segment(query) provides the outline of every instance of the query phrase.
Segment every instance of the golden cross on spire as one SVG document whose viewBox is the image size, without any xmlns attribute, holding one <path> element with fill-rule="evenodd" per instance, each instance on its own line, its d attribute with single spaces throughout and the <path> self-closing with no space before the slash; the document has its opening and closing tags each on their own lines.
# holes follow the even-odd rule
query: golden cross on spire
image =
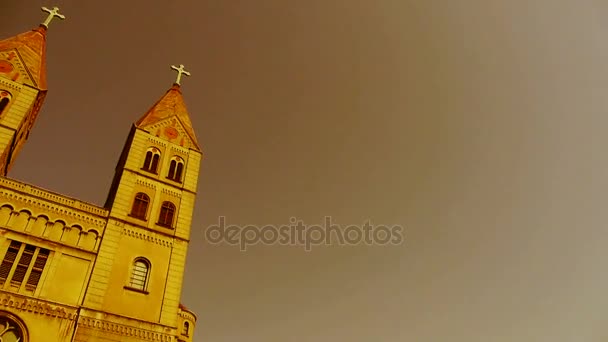
<svg viewBox="0 0 608 342">
<path fill-rule="evenodd" d="M 49 14 L 46 19 L 41 25 L 47 27 L 47 29 L 49 25 L 52 20 L 56 17 L 60 18 L 61 20 L 65 19 L 65 16 L 59 13 L 59 8 L 55 7 L 51 10 L 45 7 L 40 8 L 45 12 L 49 13 Z"/>
<path fill-rule="evenodd" d="M 175 80 L 175 84 L 180 85 L 182 75 L 190 76 L 191 74 L 187 71 L 184 69 L 184 65 L 179 64 L 181 65 L 178 67 L 177 67 L 173 65 L 172 64 L 171 69 L 175 70 L 178 72 L 176 82 Z"/>
</svg>

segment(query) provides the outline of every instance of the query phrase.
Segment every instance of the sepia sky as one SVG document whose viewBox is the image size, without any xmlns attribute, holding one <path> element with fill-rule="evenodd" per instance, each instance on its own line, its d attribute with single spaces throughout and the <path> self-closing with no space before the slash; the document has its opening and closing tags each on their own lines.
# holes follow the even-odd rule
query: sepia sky
<svg viewBox="0 0 608 342">
<path fill-rule="evenodd" d="M 31 0 L 0 2 L 0 38 L 30 30 L 45 18 L 39 6 L 59 6 L 68 19 L 51 23 L 47 41 L 48 95 L 40 116 L 10 176 L 52 190 L 101 205 L 105 200 L 121 149 L 131 126 L 172 84 L 175 74 L 168 65 L 183 63 L 193 76 L 183 79 L 183 92 L 204 154 L 182 298 L 183 303 L 198 314 L 195 342 L 373 341 L 460 342 L 546 342 L 601 341 L 608 339 L 608 209 L 608 4 L 602 0 L 306 0 L 58 1 L 54 3 Z M 255 246 L 242 253 L 237 247 L 208 244 L 203 233 L 222 216 L 232 225 L 288 224 L 292 216 L 308 224 L 320 224 L 327 215 L 340 225 L 371 223 L 405 226 L 405 243 L 397 246 L 320 246 L 309 252 L 298 246 Z"/>
</svg>

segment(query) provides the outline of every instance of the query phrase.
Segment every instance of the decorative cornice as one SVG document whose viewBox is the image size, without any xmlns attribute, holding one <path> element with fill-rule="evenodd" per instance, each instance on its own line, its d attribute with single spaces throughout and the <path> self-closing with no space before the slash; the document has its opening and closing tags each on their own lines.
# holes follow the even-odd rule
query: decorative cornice
<svg viewBox="0 0 608 342">
<path fill-rule="evenodd" d="M 4 188 L 5 189 L 26 195 L 30 195 L 40 199 L 44 199 L 59 205 L 67 207 L 71 209 L 76 210 L 104 218 L 108 216 L 109 212 L 107 209 L 97 206 L 72 198 L 62 195 L 27 184 L 17 181 L 9 179 L 4 177 L 0 177 L 0 189 Z M 105 224 L 105 220 L 98 220 L 102 222 Z"/>
<path fill-rule="evenodd" d="M 23 204 L 33 206 L 41 209 L 45 211 L 51 211 L 60 215 L 70 216 L 81 223 L 85 222 L 100 228 L 104 228 L 106 224 L 106 220 L 93 217 L 79 213 L 76 208 L 66 207 L 52 203 L 45 202 L 35 198 L 28 198 L 27 196 L 0 188 L 0 197 L 3 197 L 10 201 L 17 201 Z"/>
<path fill-rule="evenodd" d="M 144 231 L 138 231 L 131 229 L 127 228 L 123 228 L 122 233 L 124 235 L 136 238 L 145 241 L 154 243 L 161 246 L 167 247 L 169 248 L 173 246 L 173 242 L 166 238 L 161 237 L 152 235 L 157 235 L 150 232 Z"/>
<path fill-rule="evenodd" d="M 183 193 L 188 193 L 196 195 L 196 192 L 180 187 L 182 183 L 178 184 L 175 182 L 169 182 L 161 178 L 162 179 L 155 178 L 150 176 L 149 174 L 143 173 L 138 170 L 134 170 L 130 168 L 123 168 L 137 178 L 136 183 L 141 177 L 149 181 L 162 185 L 166 186 L 170 186 L 177 189 Z"/>
<path fill-rule="evenodd" d="M 118 335 L 125 336 L 136 337 L 140 339 L 151 341 L 157 341 L 170 342 L 174 341 L 174 336 L 169 334 L 161 333 L 149 330 L 133 327 L 126 325 L 85 317 L 80 317 L 77 324 L 80 326 L 108 332 Z"/>
<path fill-rule="evenodd" d="M 175 191 L 171 191 L 170 189 L 162 189 L 161 193 L 168 195 L 172 197 L 179 198 L 181 198 L 181 194 L 180 193 Z"/>
<path fill-rule="evenodd" d="M 77 310 L 74 308 L 52 304 L 45 301 L 13 295 L 2 291 L 0 294 L 0 305 L 6 308 L 21 311 L 31 312 L 36 314 L 50 316 L 56 318 L 71 320 L 75 320 L 77 316 Z"/>
<path fill-rule="evenodd" d="M 170 147 L 170 148 L 173 153 L 177 153 L 181 155 L 182 157 L 186 158 L 188 155 L 190 151 L 190 149 L 178 145 L 172 144 Z"/>
<path fill-rule="evenodd" d="M 192 313 L 188 311 L 184 311 L 182 310 L 178 312 L 178 316 L 179 316 L 185 319 L 189 320 L 193 322 L 196 322 L 197 319 L 195 315 Z"/>
<path fill-rule="evenodd" d="M 156 190 L 156 185 L 150 182 L 146 182 L 146 181 L 141 179 L 137 179 L 136 182 L 136 184 L 140 185 L 153 190 Z"/>
<path fill-rule="evenodd" d="M 132 221 L 128 221 L 117 217 L 111 217 L 109 221 L 108 225 L 116 225 L 117 227 L 124 228 L 121 232 L 122 235 L 126 235 L 130 236 L 131 233 L 127 234 L 126 231 L 127 230 L 136 234 L 139 234 L 139 232 L 146 232 L 150 234 L 155 234 L 165 239 L 165 243 L 169 243 L 168 247 L 172 247 L 174 243 L 181 243 L 183 242 L 188 243 L 191 241 L 175 234 L 175 228 L 170 228 L 154 229 L 144 225 L 138 224 Z M 141 239 L 148 241 L 147 237 Z"/>
<path fill-rule="evenodd" d="M 12 82 L 9 80 L 4 78 L 0 78 L 0 86 L 11 88 L 5 90 L 11 90 L 18 91 L 18 92 L 22 90 L 22 85 L 18 83 L 14 82 Z M 13 96 L 15 95 L 14 93 Z"/>
<path fill-rule="evenodd" d="M 159 145 L 166 148 L 168 143 L 159 138 L 152 136 L 148 136 L 148 141 L 153 144 L 158 145 Z M 148 133 L 147 131 L 146 133 Z"/>
</svg>

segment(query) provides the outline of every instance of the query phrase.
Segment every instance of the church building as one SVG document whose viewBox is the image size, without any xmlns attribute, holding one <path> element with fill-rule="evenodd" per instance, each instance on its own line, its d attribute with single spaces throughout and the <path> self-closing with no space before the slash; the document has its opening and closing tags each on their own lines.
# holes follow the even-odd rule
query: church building
<svg viewBox="0 0 608 342">
<path fill-rule="evenodd" d="M 7 174 L 29 136 L 43 105 L 47 92 L 45 50 L 48 27 L 53 20 L 66 18 L 56 9 L 42 8 L 49 16 L 38 28 L 0 41 L 0 342 L 164 341 L 191 342 L 197 316 L 180 303 L 181 293 L 199 172 L 202 155 L 180 88 L 182 75 L 189 76 L 183 65 L 171 67 L 177 72 L 177 80 L 156 103 L 133 124 L 129 131 L 125 128 L 126 142 L 117 162 L 114 178 L 104 205 L 99 206 L 8 178 Z"/>
</svg>

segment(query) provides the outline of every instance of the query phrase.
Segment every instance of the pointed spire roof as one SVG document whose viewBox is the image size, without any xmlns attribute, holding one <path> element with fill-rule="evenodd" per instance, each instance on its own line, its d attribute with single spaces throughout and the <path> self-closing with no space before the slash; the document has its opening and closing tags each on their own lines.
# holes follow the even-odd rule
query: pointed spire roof
<svg viewBox="0 0 608 342">
<path fill-rule="evenodd" d="M 46 34 L 49 24 L 54 18 L 65 19 L 65 16 L 59 13 L 59 8 L 57 7 L 50 9 L 42 6 L 41 11 L 48 13 L 45 21 L 36 28 L 32 30 L 4 40 L 0 41 L 0 52 L 5 51 L 11 51 L 9 59 L 15 58 L 15 52 L 23 62 L 30 79 L 39 90 L 47 90 L 46 71 Z"/>
<path fill-rule="evenodd" d="M 37 88 L 41 90 L 47 90 L 46 71 L 46 38 L 47 26 L 41 25 L 37 28 L 32 30 L 4 40 L 0 40 L 0 51 L 14 50 L 24 62 L 28 73 Z"/>
<path fill-rule="evenodd" d="M 175 117 L 179 120 L 196 149 L 200 150 L 188 111 L 185 104 L 180 87 L 179 83 L 174 83 L 172 87 L 139 119 L 135 125 L 139 128 L 143 128 L 169 118 Z"/>
</svg>

